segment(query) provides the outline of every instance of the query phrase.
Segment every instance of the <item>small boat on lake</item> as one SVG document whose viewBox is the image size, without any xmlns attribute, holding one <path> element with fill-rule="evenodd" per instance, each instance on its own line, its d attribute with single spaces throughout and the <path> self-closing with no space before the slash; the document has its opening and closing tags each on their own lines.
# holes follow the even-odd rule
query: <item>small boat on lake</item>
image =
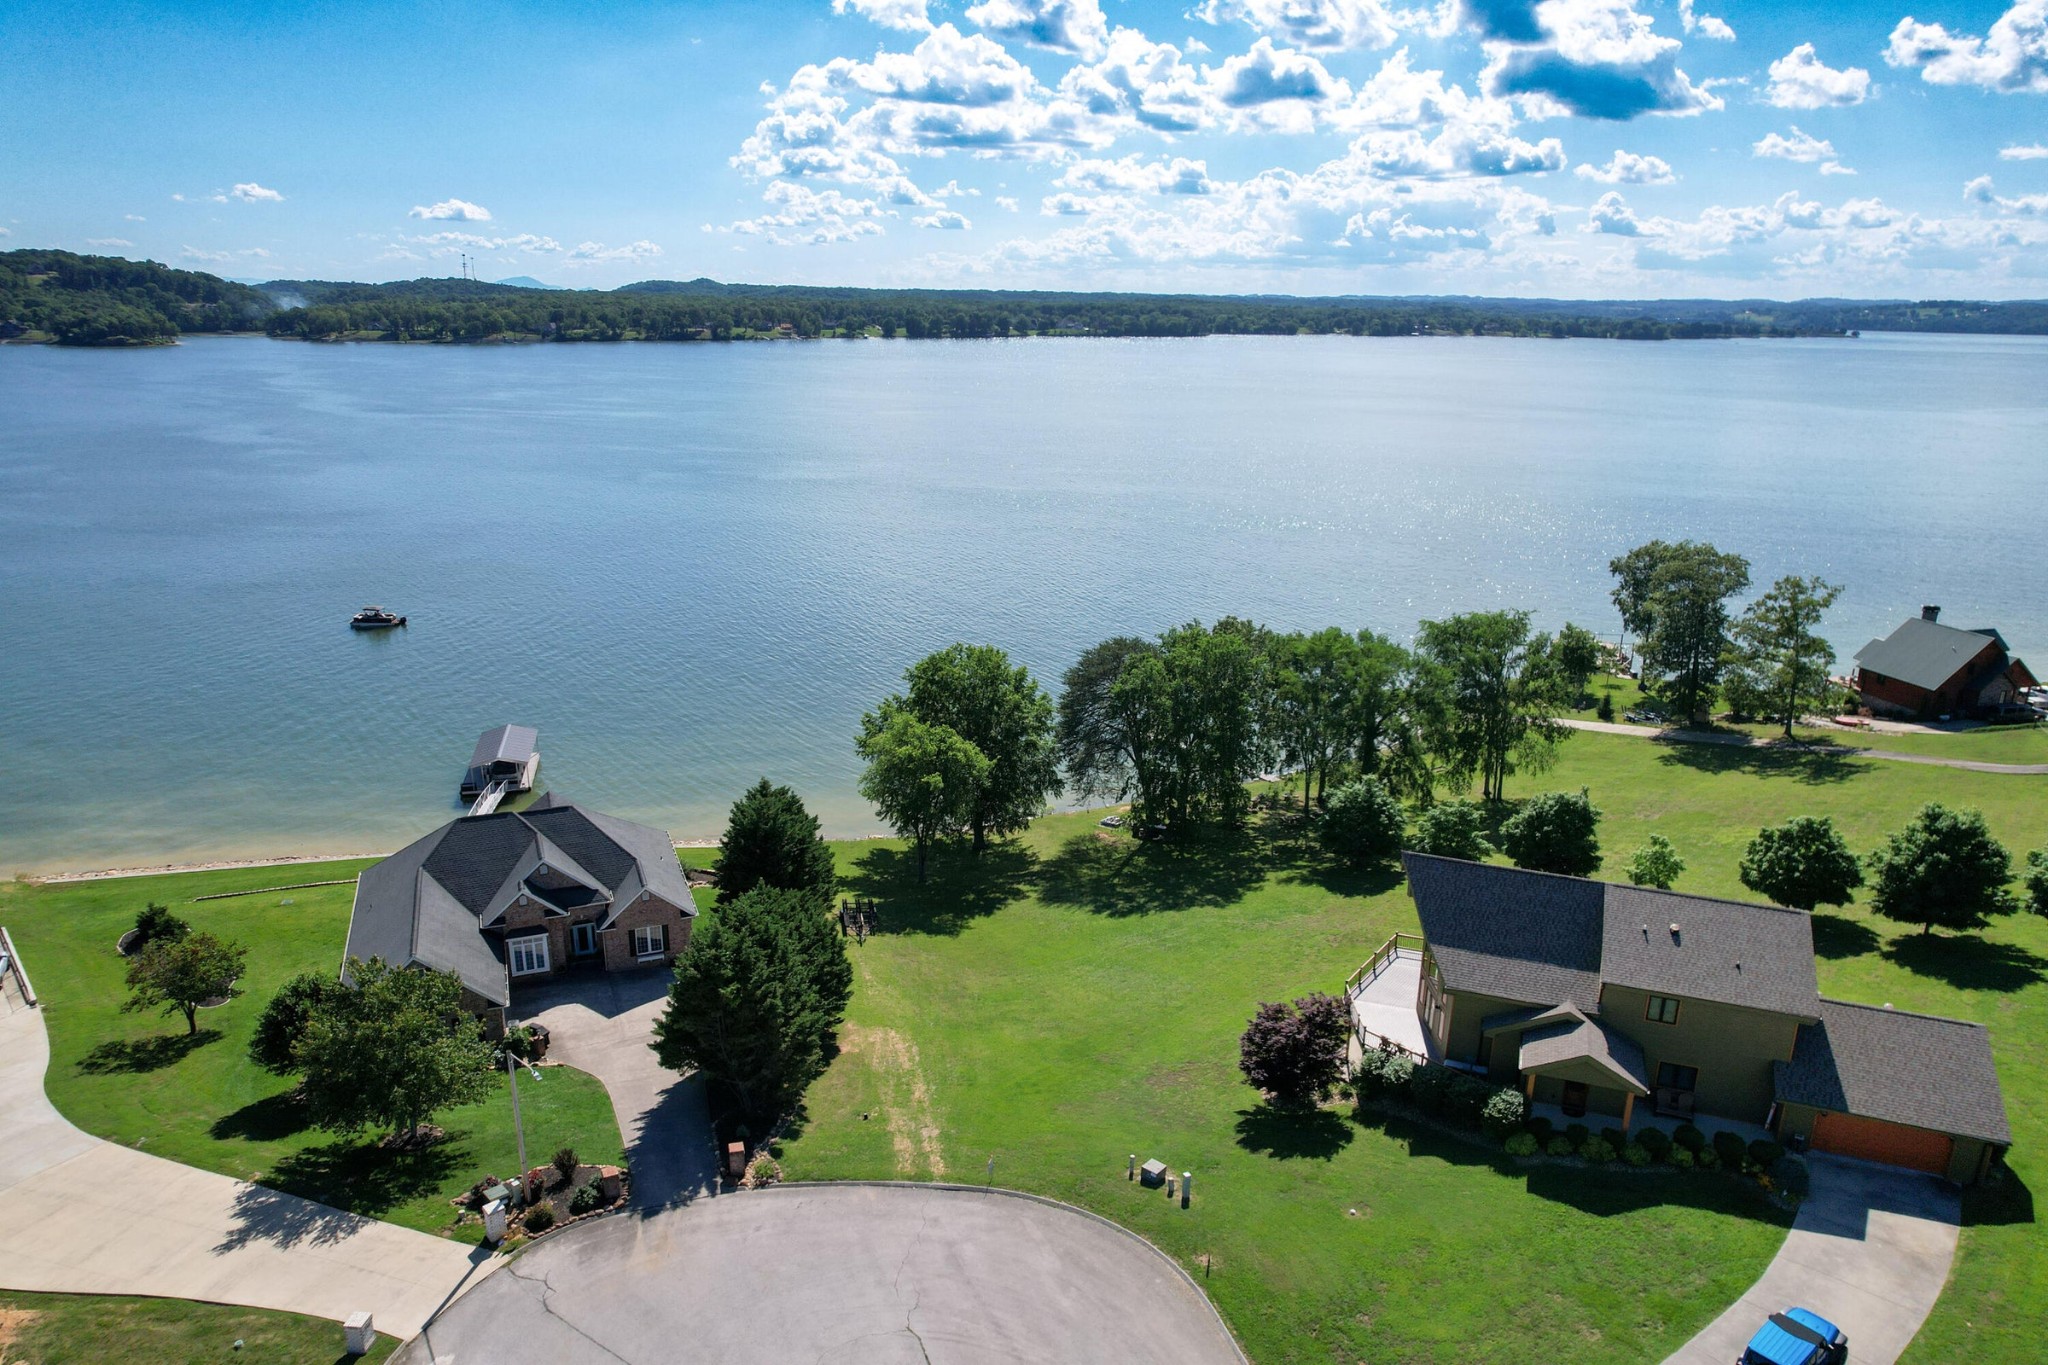
<svg viewBox="0 0 2048 1365">
<path fill-rule="evenodd" d="M 351 628 L 357 630 L 377 630 L 407 626 L 407 617 L 387 612 L 382 606 L 366 606 L 353 616 L 350 621 Z"/>
</svg>

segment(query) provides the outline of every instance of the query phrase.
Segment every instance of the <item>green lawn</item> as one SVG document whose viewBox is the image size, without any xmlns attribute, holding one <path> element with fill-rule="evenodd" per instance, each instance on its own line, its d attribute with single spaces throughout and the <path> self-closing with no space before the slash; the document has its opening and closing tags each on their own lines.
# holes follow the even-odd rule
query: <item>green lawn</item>
<svg viewBox="0 0 2048 1365">
<path fill-rule="evenodd" d="M 151 1365 L 198 1365 L 202 1362 L 231 1361 L 238 1365 L 338 1365 L 343 1361 L 380 1362 L 391 1356 L 398 1343 L 382 1334 L 377 1348 L 364 1358 L 343 1355 L 341 1327 L 331 1321 L 291 1314 L 175 1300 L 100 1296 L 36 1294 L 0 1290 L 0 1361 L 10 1365 L 102 1365 L 111 1361 L 147 1362 Z"/>
<path fill-rule="evenodd" d="M 89 1132 L 151 1153 L 415 1228 L 479 1242 L 480 1224 L 453 1227 L 456 1210 L 447 1202 L 485 1172 L 508 1175 L 517 1169 L 516 1141 L 505 1082 L 486 1102 L 437 1115 L 450 1140 L 420 1152 L 397 1154 L 307 1128 L 289 1097 L 293 1085 L 250 1064 L 245 1051 L 258 1014 L 279 983 L 299 971 L 334 972 L 341 959 L 353 887 L 344 885 L 194 903 L 194 897 L 220 891 L 353 876 L 361 861 L 41 886 L 0 885 L 0 913 L 41 995 L 53 1053 L 45 1088 L 61 1113 Z M 245 994 L 201 1015 L 199 1035 L 188 1038 L 182 1017 L 122 1013 L 124 964 L 113 945 L 149 900 L 164 902 L 194 925 L 249 948 Z M 567 1067 L 550 1067 L 520 1089 L 530 1161 L 540 1162 L 566 1143 L 587 1161 L 621 1163 L 623 1146 L 607 1096 L 597 1079 Z"/>
<path fill-rule="evenodd" d="M 1239 840 L 1181 849 L 1101 840 L 1090 816 L 1053 817 L 979 863 L 948 853 L 920 891 L 893 844 L 842 845 L 848 891 L 882 899 L 887 932 L 856 950 L 857 990 L 839 1055 L 780 1154 L 791 1178 L 982 1178 L 992 1155 L 996 1182 L 1068 1199 L 1141 1231 L 1198 1276 L 1260 1365 L 1315 1360 L 1657 1359 L 1725 1307 L 1776 1252 L 1784 1220 L 1732 1182 L 1515 1166 L 1482 1148 L 1398 1122 L 1358 1121 L 1335 1109 L 1304 1120 L 1263 1110 L 1235 1071 L 1236 1036 L 1258 1001 L 1334 987 L 1391 931 L 1416 927 L 1411 903 L 1393 877 L 1363 878 L 1326 869 L 1285 825 Z M 2048 1135 L 2042 1064 L 2031 1048 L 2048 1024 L 2048 925 L 2007 920 L 1983 938 L 1921 942 L 1855 911 L 1820 920 L 1824 990 L 1986 1020 L 1993 1028 L 2018 1143 L 2012 1163 L 2022 1182 L 1995 1200 L 1974 1198 L 1956 1280 L 1914 1359 L 2031 1360 L 2048 1321 L 2048 1250 L 2023 1213 Z M 1988 776 L 1872 761 L 1670 747 L 1583 733 L 1568 740 L 1552 773 L 1511 779 L 1510 796 L 1587 786 L 1602 809 L 1611 869 L 1652 830 L 1670 837 L 1690 864 L 1680 889 L 1743 896 L 1734 865 L 1758 826 L 1800 812 L 1831 811 L 1856 847 L 1868 847 L 1928 798 L 1979 807 L 2017 851 L 2048 842 L 2048 779 Z M 1129 1153 L 1195 1172 L 1195 1206 L 1185 1212 L 1123 1179 Z"/>
</svg>

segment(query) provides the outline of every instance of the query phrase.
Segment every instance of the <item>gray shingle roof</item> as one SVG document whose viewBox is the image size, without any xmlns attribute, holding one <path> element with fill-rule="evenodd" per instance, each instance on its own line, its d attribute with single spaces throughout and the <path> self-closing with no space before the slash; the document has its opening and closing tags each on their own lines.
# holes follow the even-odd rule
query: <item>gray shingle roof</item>
<svg viewBox="0 0 2048 1365">
<path fill-rule="evenodd" d="M 1522 1035 L 1517 1065 L 1526 1072 L 1576 1061 L 1586 1061 L 1613 1078 L 1619 1087 L 1643 1096 L 1650 1093 L 1645 1056 L 1639 1043 L 1584 1017 L 1573 1019 L 1567 1018 L 1538 1029 L 1532 1029 Z"/>
<path fill-rule="evenodd" d="M 676 906 L 688 917 L 695 913 L 689 889 L 668 836 L 659 830 L 545 797 L 531 810 L 457 819 L 367 869 L 360 876 L 348 935 L 347 956 L 455 971 L 474 992 L 499 1005 L 509 998 L 500 942 L 484 928 L 495 923 L 521 887 L 521 879 L 545 860 L 577 880 L 600 884 L 613 898 L 607 924 L 645 888 Z"/>
<path fill-rule="evenodd" d="M 1404 852 L 1410 891 L 1447 988 L 1543 1005 L 1573 1000 L 1595 1013 L 1604 983 L 1812 1018 L 1818 996 L 1809 916 L 1802 912 Z"/>
<path fill-rule="evenodd" d="M 483 767 L 502 761 L 524 764 L 537 746 L 537 728 L 525 726 L 506 724 L 483 733 L 474 749 L 470 765 L 471 769 Z"/>
<path fill-rule="evenodd" d="M 1766 905 L 1705 898 L 1628 885 L 1607 884 L 1601 974 L 1608 983 L 1654 992 L 1813 1018 L 1818 994 L 1810 915 L 1804 912 Z"/>
<path fill-rule="evenodd" d="M 1853 656 L 1861 667 L 1929 691 L 1938 690 L 1967 665 L 1990 642 L 2004 643 L 1993 629 L 1965 630 L 1916 617 L 1903 622 L 1890 636 L 1872 640 Z"/>
<path fill-rule="evenodd" d="M 1987 1031 L 1978 1024 L 1824 999 L 1819 1002 L 1819 1021 L 1800 1028 L 1792 1061 L 1773 1063 L 1778 1100 L 2010 1145 L 2011 1136 Z"/>
<path fill-rule="evenodd" d="M 1575 1000 L 1595 1006 L 1599 998 L 1603 887 L 1598 883 L 1407 852 L 1402 855 L 1411 895 L 1446 988 L 1539 1005 Z"/>
</svg>

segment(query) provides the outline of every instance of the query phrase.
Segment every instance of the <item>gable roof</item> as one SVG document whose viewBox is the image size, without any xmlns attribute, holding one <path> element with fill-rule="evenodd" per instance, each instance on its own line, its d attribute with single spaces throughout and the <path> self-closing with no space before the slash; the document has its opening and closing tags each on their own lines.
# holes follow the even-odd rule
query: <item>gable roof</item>
<svg viewBox="0 0 2048 1365">
<path fill-rule="evenodd" d="M 472 769 L 486 767 L 501 760 L 523 765 L 532 755 L 537 745 L 537 729 L 533 727 L 506 724 L 484 732 L 477 743 L 469 765 Z"/>
<path fill-rule="evenodd" d="M 1819 1020 L 1800 1028 L 1792 1060 L 1773 1063 L 1778 1101 L 1841 1112 L 2009 1145 L 2011 1135 L 1986 1029 L 1979 1024 L 1825 999 L 1819 1001 Z"/>
<path fill-rule="evenodd" d="M 1567 1018 L 1521 1034 L 1518 1067 L 1525 1072 L 1568 1067 L 1573 1063 L 1582 1063 L 1604 1082 L 1640 1096 L 1650 1093 L 1644 1050 L 1633 1040 L 1581 1015 L 1575 1019 Z"/>
<path fill-rule="evenodd" d="M 1804 912 L 1410 853 L 1402 858 L 1426 940 L 1447 988 L 1544 1006 L 1572 1000 L 1596 1007 L 1604 983 L 1814 1019 L 1818 997 L 1810 919 Z"/>
<path fill-rule="evenodd" d="M 1928 691 L 1935 691 L 1960 673 L 1988 643 L 1996 643 L 2003 652 L 2006 644 L 1995 629 L 1965 630 L 1917 617 L 1904 622 L 1887 637 L 1872 640 L 1853 656 L 1861 667 Z"/>
<path fill-rule="evenodd" d="M 363 871 L 358 881 L 346 950 L 348 957 L 427 966 L 456 973 L 468 988 L 498 1006 L 510 999 L 500 940 L 483 930 L 495 925 L 524 888 L 524 879 L 544 864 L 609 897 L 606 925 L 646 890 L 674 905 L 687 917 L 696 914 L 688 885 L 666 833 L 545 796 L 529 810 L 459 818 Z"/>
<path fill-rule="evenodd" d="M 1447 989 L 1542 1005 L 1568 1000 L 1595 1002 L 1599 999 L 1603 891 L 1599 882 L 1529 873 L 1405 851 L 1401 856 L 1426 939 Z M 1510 872 L 1514 880 L 1503 882 L 1501 873 Z"/>
</svg>

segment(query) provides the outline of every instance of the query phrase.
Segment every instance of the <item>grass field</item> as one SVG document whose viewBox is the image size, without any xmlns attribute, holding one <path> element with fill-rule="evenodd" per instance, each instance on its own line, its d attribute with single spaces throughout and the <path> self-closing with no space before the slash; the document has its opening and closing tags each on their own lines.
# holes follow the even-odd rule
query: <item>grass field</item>
<svg viewBox="0 0 2048 1365">
<path fill-rule="evenodd" d="M 293 1083 L 255 1068 L 245 1053 L 257 1016 L 280 982 L 300 971 L 334 972 L 341 958 L 354 887 L 342 885 L 194 903 L 201 894 L 353 876 L 361 862 L 211 872 L 42 886 L 0 885 L 0 918 L 16 941 L 41 996 L 53 1054 L 45 1088 L 61 1113 L 89 1133 L 151 1153 L 418 1229 L 479 1241 L 480 1224 L 453 1227 L 456 1211 L 448 1201 L 487 1171 L 502 1175 L 517 1169 L 516 1142 L 505 1081 L 486 1102 L 437 1115 L 450 1140 L 403 1155 L 307 1128 L 289 1097 Z M 195 927 L 241 943 L 250 950 L 243 996 L 200 1014 L 198 1035 L 188 1037 L 182 1017 L 122 1013 L 124 963 L 113 945 L 151 899 L 165 903 Z M 550 1067 L 520 1090 L 530 1160 L 540 1161 L 565 1144 L 588 1161 L 621 1163 L 623 1146 L 606 1093 L 597 1079 L 565 1067 Z"/>
<path fill-rule="evenodd" d="M 365 1357 L 343 1356 L 341 1329 L 331 1321 L 291 1314 L 164 1299 L 34 1294 L 0 1290 L 0 1361 L 8 1365 L 101 1365 L 114 1361 L 169 1365 L 199 1365 L 203 1362 L 232 1361 L 239 1365 L 338 1365 L 344 1361 L 380 1362 L 389 1358 L 398 1343 L 381 1335 L 378 1347 Z"/>
<path fill-rule="evenodd" d="M 856 950 L 857 987 L 842 1049 L 780 1154 L 792 1178 L 982 1179 L 993 1156 L 995 1182 L 1070 1200 L 1141 1231 L 1201 1279 L 1256 1361 L 1655 1360 L 1703 1325 L 1756 1276 L 1781 1241 L 1784 1219 L 1731 1183 L 1513 1166 L 1480 1147 L 1397 1122 L 1359 1121 L 1333 1109 L 1305 1120 L 1264 1109 L 1236 1072 L 1236 1037 L 1257 1002 L 1336 986 L 1391 931 L 1416 927 L 1412 906 L 1396 879 L 1334 872 L 1287 825 L 1185 849 L 1102 840 L 1089 816 L 1050 818 L 978 862 L 949 853 L 920 891 L 900 850 L 883 842 L 841 846 L 848 891 L 882 899 L 887 931 Z M 2015 1133 L 2014 1182 L 1994 1197 L 1973 1195 L 1955 1279 L 1912 1359 L 2033 1360 L 2048 1323 L 2048 1262 L 2027 1191 L 2044 1180 L 2044 1068 L 2033 1046 L 2048 1027 L 2048 924 L 2007 919 L 1980 938 L 1925 940 L 1854 908 L 1817 920 L 1824 991 L 1983 1020 L 1992 1025 Z M 2016 853 L 2048 842 L 2048 779 L 1973 774 L 1877 761 L 1668 746 L 1583 733 L 1567 741 L 1553 772 L 1510 779 L 1510 797 L 1585 785 L 1603 811 L 1610 875 L 1651 831 L 1668 836 L 1690 864 L 1679 889 L 1742 897 L 1735 861 L 1757 827 L 1797 813 L 1831 812 L 1856 848 L 1868 848 L 1930 798 L 1980 808 Z M 1196 1173 L 1194 1206 L 1185 1212 L 1123 1179 L 1130 1153 Z"/>
</svg>

